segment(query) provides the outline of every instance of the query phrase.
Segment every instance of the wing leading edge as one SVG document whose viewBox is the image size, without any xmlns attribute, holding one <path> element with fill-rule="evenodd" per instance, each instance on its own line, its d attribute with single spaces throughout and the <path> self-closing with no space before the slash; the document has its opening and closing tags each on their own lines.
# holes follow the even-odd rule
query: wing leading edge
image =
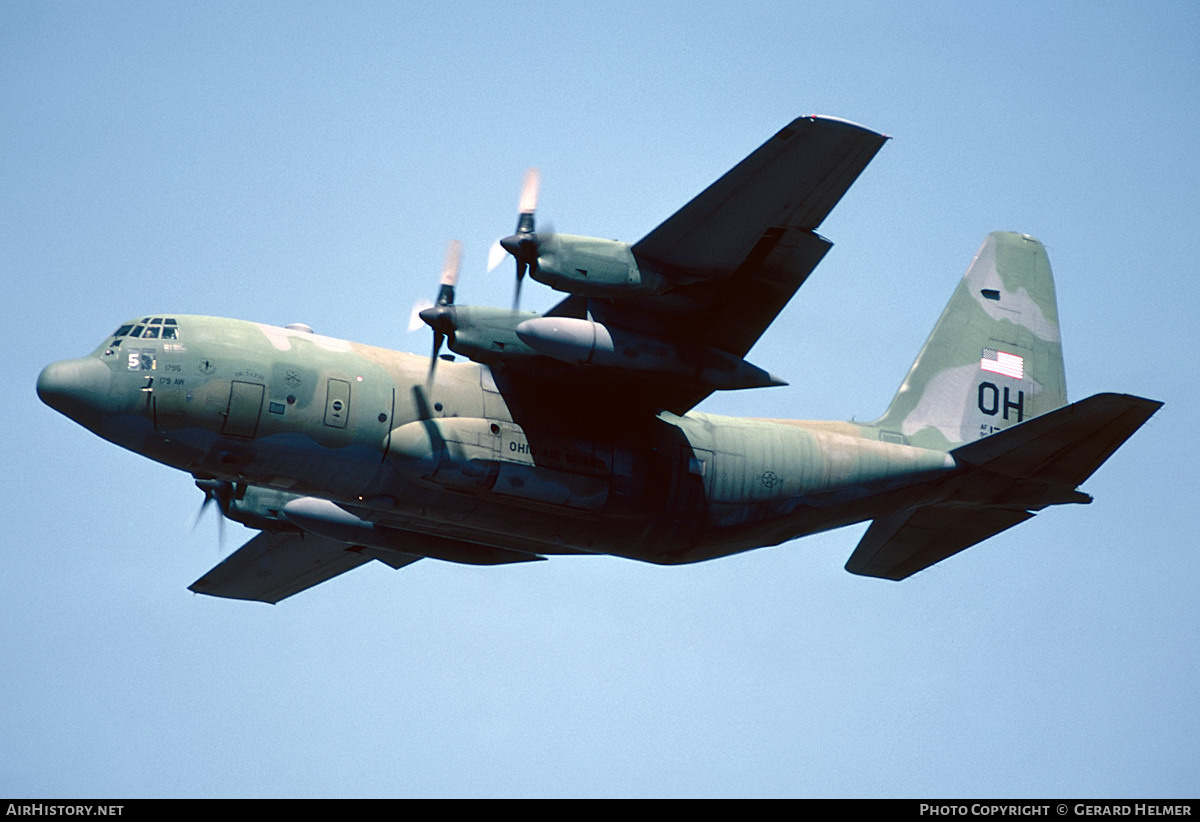
<svg viewBox="0 0 1200 822">
<path fill-rule="evenodd" d="M 219 597 L 267 602 L 272 604 L 337 576 L 370 561 L 372 556 L 349 550 L 349 545 L 313 535 L 289 532 L 277 533 L 262 532 L 234 552 L 189 587 L 193 592 Z"/>
<path fill-rule="evenodd" d="M 720 277 L 737 269 L 768 228 L 775 227 L 812 231 L 817 228 L 888 138 L 849 121 L 812 116 L 796 119 L 634 245 L 634 254 L 679 270 Z"/>
<path fill-rule="evenodd" d="M 667 335 L 683 341 L 700 342 L 739 356 L 745 355 L 833 245 L 815 231 L 886 141 L 888 137 L 847 121 L 821 117 L 797 118 L 632 247 L 635 257 L 663 270 L 666 277 L 678 285 L 666 296 L 674 302 L 686 297 L 684 311 L 663 310 Z M 623 319 L 624 312 L 657 313 L 656 298 L 614 304 L 615 320 Z"/>
<path fill-rule="evenodd" d="M 238 549 L 189 587 L 193 592 L 218 597 L 266 602 L 273 604 L 378 558 L 396 570 L 421 558 L 389 552 L 379 552 L 310 534 L 289 532 L 276 533 L 262 532 Z"/>
<path fill-rule="evenodd" d="M 273 604 L 376 559 L 394 569 L 399 569 L 426 557 L 445 561 L 475 565 L 492 565 L 543 560 L 541 555 L 521 551 L 471 543 L 451 538 L 404 531 L 384 525 L 355 519 L 352 514 L 331 502 L 312 498 L 301 498 L 284 507 L 288 519 L 301 526 L 299 531 L 261 532 L 190 586 L 193 592 L 219 597 L 267 602 Z M 356 534 L 346 522 L 357 523 L 360 527 Z M 331 517 L 329 511 L 340 512 L 341 519 Z"/>
</svg>

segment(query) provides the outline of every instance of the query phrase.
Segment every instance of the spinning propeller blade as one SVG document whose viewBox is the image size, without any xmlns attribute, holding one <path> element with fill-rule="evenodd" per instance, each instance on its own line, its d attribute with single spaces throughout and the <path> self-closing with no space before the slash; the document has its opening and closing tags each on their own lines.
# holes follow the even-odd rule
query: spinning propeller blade
<svg viewBox="0 0 1200 822">
<path fill-rule="evenodd" d="M 434 331 L 432 354 L 426 382 L 426 392 L 431 391 L 440 350 L 446 338 L 454 333 L 453 307 L 456 286 L 460 273 L 463 243 L 452 239 L 448 246 L 439 285 L 439 289 L 435 304 L 423 299 L 416 302 L 410 314 L 409 331 L 416 330 L 422 321 Z"/>
<path fill-rule="evenodd" d="M 535 227 L 535 216 L 540 186 L 540 171 L 536 168 L 530 168 L 525 175 L 519 199 L 518 220 L 515 233 L 498 241 L 498 246 L 516 259 L 516 277 L 513 306 L 514 310 L 519 309 L 520 293 L 524 277 L 537 265 L 540 239 Z M 498 253 L 494 247 L 489 254 L 489 270 L 497 265 L 499 260 Z"/>
<path fill-rule="evenodd" d="M 204 498 L 194 519 L 192 525 L 193 530 L 197 527 L 210 503 L 216 503 L 219 515 L 218 524 L 218 543 L 222 553 L 224 541 L 224 522 L 227 517 L 235 492 L 234 484 L 228 480 L 206 479 L 195 479 L 195 485 L 204 492 Z"/>
</svg>

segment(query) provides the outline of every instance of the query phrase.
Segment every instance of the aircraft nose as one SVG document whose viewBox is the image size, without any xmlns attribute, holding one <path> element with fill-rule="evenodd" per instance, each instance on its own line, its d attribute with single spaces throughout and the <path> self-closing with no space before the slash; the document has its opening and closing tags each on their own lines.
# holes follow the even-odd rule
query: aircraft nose
<svg viewBox="0 0 1200 822">
<path fill-rule="evenodd" d="M 45 367 L 38 377 L 37 390 L 40 399 L 52 408 L 84 424 L 102 414 L 107 403 L 112 373 L 105 364 L 95 358 L 82 358 L 55 362 Z"/>
</svg>

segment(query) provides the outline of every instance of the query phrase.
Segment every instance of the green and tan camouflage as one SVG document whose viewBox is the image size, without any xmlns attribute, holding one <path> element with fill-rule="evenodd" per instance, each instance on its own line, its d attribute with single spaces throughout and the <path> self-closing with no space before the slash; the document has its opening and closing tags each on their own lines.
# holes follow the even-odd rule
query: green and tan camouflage
<svg viewBox="0 0 1200 822">
<path fill-rule="evenodd" d="M 190 587 L 201 594 L 275 602 L 373 559 L 398 569 L 423 557 L 472 564 L 521 563 L 560 554 L 608 554 L 662 564 L 690 563 L 770 545 L 855 522 L 873 521 L 846 567 L 859 574 L 899 580 L 1053 505 L 1091 501 L 1076 488 L 1160 406 L 1158 402 L 1108 393 L 1068 405 L 1053 281 L 1044 247 L 1028 235 L 998 232 L 987 237 L 884 416 L 872 423 L 727 418 L 693 410 L 708 393 L 780 382 L 743 357 L 831 245 L 814 231 L 887 138 L 843 120 L 800 117 L 637 244 L 537 235 L 530 206 L 505 245 L 534 278 L 570 294 L 546 314 L 455 305 L 453 277 L 444 277 L 438 303 L 419 314 L 435 331 L 435 358 L 443 342 L 468 362 L 446 362 L 323 336 L 309 329 L 172 313 L 146 315 L 123 324 L 88 357 L 50 364 L 39 377 L 38 393 L 47 404 L 118 445 L 191 474 L 224 515 L 261 532 Z"/>
<path fill-rule="evenodd" d="M 1044 245 L 1028 235 L 995 231 L 984 241 L 885 415 L 874 423 L 881 435 L 924 447 L 948 449 L 1004 429 L 1068 404 L 1054 283 Z"/>
</svg>

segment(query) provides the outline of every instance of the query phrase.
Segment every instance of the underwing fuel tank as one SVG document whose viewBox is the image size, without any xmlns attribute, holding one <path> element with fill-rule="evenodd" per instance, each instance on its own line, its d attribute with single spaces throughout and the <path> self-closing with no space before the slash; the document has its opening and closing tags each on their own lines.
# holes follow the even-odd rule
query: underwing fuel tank
<svg viewBox="0 0 1200 822">
<path fill-rule="evenodd" d="M 630 481 L 633 475 L 633 457 L 629 451 L 600 443 L 561 437 L 540 437 L 532 443 L 522 428 L 510 422 L 480 418 L 446 418 L 415 421 L 392 430 L 387 458 L 398 468 L 426 482 L 467 493 L 489 493 L 539 503 L 585 510 L 598 510 L 606 504 L 614 479 Z"/>
<path fill-rule="evenodd" d="M 730 390 L 785 385 L 784 381 L 740 358 L 710 347 L 674 345 L 655 338 L 621 329 L 613 329 L 589 319 L 551 316 L 526 320 L 516 327 L 516 335 L 529 347 L 549 357 L 573 364 L 592 364 L 606 368 L 651 374 L 698 383 L 714 390 Z"/>
</svg>

